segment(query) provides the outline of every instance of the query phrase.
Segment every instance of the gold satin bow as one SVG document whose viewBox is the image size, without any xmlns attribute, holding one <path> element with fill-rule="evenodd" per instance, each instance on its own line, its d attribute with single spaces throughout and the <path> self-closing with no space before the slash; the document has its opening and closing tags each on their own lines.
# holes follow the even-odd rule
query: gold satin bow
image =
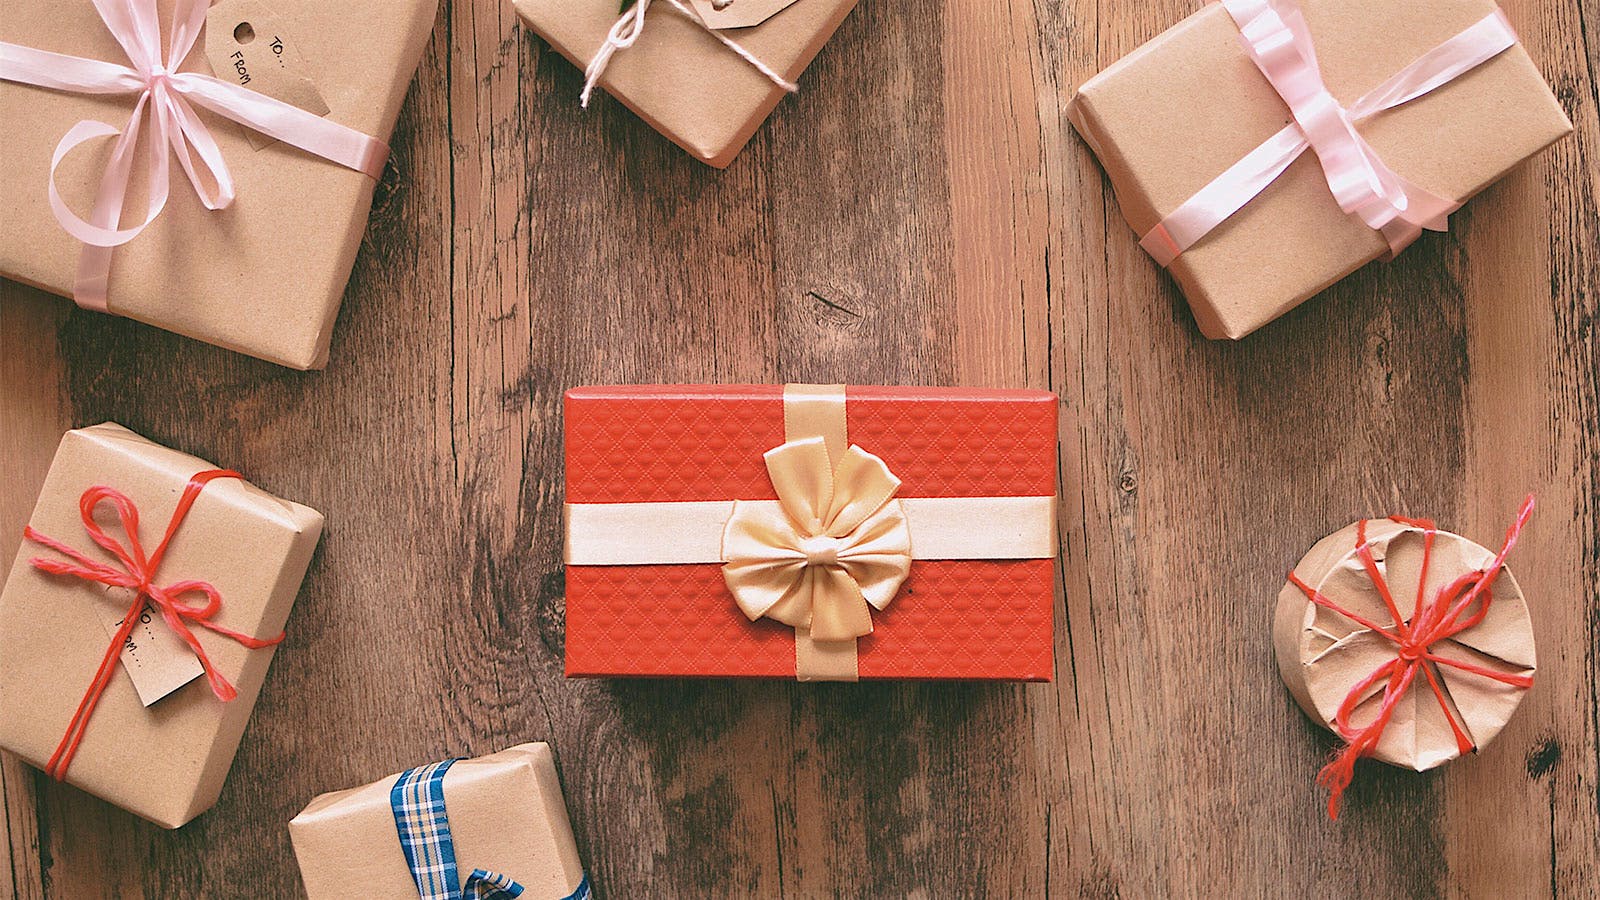
<svg viewBox="0 0 1600 900">
<path fill-rule="evenodd" d="M 765 616 L 797 628 L 808 628 L 813 641 L 847 641 L 873 632 L 869 607 L 884 610 L 909 573 L 912 562 L 910 532 L 901 504 L 893 498 L 901 483 L 881 459 L 852 444 L 832 466 L 824 439 L 817 437 L 787 442 L 763 454 L 779 502 L 776 508 L 770 502 L 737 501 L 723 533 L 724 577 L 741 610 L 753 621 Z"/>
</svg>

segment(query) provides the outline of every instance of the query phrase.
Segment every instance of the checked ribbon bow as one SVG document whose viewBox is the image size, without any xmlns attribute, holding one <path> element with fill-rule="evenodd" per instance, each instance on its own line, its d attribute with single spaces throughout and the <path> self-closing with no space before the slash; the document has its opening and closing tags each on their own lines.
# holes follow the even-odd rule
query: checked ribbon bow
<svg viewBox="0 0 1600 900">
<path fill-rule="evenodd" d="M 447 813 L 444 792 L 444 777 L 457 759 L 448 759 L 406 771 L 400 775 L 390 792 L 390 801 L 399 840 L 418 891 L 419 900 L 513 900 L 523 895 L 525 887 L 508 876 L 475 868 L 463 883 L 460 877 L 454 842 Z M 562 900 L 589 900 L 591 894 L 588 879 L 584 877 L 576 889 Z"/>
</svg>

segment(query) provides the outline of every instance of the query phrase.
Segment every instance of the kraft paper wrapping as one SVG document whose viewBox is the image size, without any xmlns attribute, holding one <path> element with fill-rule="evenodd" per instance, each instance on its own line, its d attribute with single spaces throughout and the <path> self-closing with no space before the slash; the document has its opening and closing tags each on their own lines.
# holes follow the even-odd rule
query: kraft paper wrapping
<svg viewBox="0 0 1600 900">
<path fill-rule="evenodd" d="M 221 636 L 195 628 L 216 669 L 239 689 L 236 700 L 220 702 L 200 677 L 146 709 L 120 666 L 90 719 L 83 742 L 66 775 L 70 783 L 166 828 L 177 828 L 215 804 L 273 656 L 273 648 L 250 650 Z M 132 594 L 68 576 L 43 574 L 28 563 L 31 557 L 55 557 L 53 551 L 24 541 L 0 598 L 0 746 L 42 769 L 62 738 L 111 640 L 96 605 L 125 608 Z M 323 517 L 314 510 L 275 497 L 241 480 L 224 479 L 211 482 L 199 495 L 159 567 L 157 583 L 209 580 L 224 598 L 215 623 L 262 639 L 281 634 L 322 528 Z M 142 544 L 148 549 L 158 544 L 185 485 L 194 474 L 214 467 L 197 458 L 157 445 L 113 423 L 66 433 L 29 521 L 33 528 L 97 560 L 115 561 L 86 535 L 79 510 L 80 494 L 94 484 L 114 487 L 138 504 Z M 96 518 L 119 541 L 122 533 L 107 511 Z"/>
<path fill-rule="evenodd" d="M 572 894 L 584 877 L 565 807 L 552 752 L 546 743 L 527 743 L 485 757 L 455 762 L 444 776 L 443 790 L 461 878 L 480 868 L 507 875 L 526 887 L 525 900 L 552 900 Z M 364 897 L 415 898 L 418 893 L 399 842 L 389 796 L 400 772 L 366 786 L 320 795 L 289 823 L 289 830 L 309 900 L 343 900 L 355 892 Z"/>
<path fill-rule="evenodd" d="M 319 368 L 326 364 L 331 331 L 367 221 L 375 182 L 360 173 L 277 142 L 254 150 L 241 125 L 200 110 L 233 175 L 238 197 L 226 210 L 207 211 L 174 160 L 173 185 L 165 211 L 145 232 L 113 252 L 109 290 L 110 312 L 297 369 Z M 432 27 L 437 0 L 327 4 L 310 0 L 264 0 L 298 47 L 297 54 L 335 121 L 387 141 Z M 122 129 L 130 116 L 134 97 L 70 94 L 0 80 L 0 123 L 27 123 L 27 127 L 0 127 L 0 209 L 6 210 L 0 236 L 0 275 L 70 297 L 81 245 L 61 228 L 48 205 L 47 186 L 52 153 L 59 139 L 79 120 L 96 120 Z M 8 0 L 0 22 L 0 41 L 127 65 L 125 57 L 88 0 Z M 65 159 L 56 177 L 64 199 L 80 216 L 87 216 L 110 149 L 110 140 L 83 146 Z M 123 220 L 126 225 L 143 221 L 146 192 L 140 161 Z M 229 78 L 206 63 L 204 35 L 182 68 Z M 172 9 L 171 0 L 160 0 L 164 48 Z"/>
<path fill-rule="evenodd" d="M 787 93 L 664 1 L 651 6 L 642 35 L 634 46 L 617 51 L 600 83 L 602 88 L 691 155 L 719 169 L 728 165 Z M 725 34 L 791 82 L 795 82 L 855 5 L 857 0 L 798 0 L 756 26 L 724 29 Z M 586 67 L 619 17 L 618 0 L 514 0 L 515 8 L 529 26 L 581 70 Z M 576 95 L 552 101 L 578 103 Z M 728 9 L 736 12 L 739 0 Z"/>
<path fill-rule="evenodd" d="M 1331 610 L 1312 604 L 1298 587 L 1288 583 L 1279 595 L 1273 626 L 1275 651 L 1283 680 L 1309 717 L 1330 729 L 1338 708 L 1354 685 L 1396 654 L 1395 645 Z M 1532 674 L 1537 662 L 1527 601 L 1509 570 L 1504 568 L 1492 584 L 1493 600 L 1484 622 L 1430 648 L 1436 654 L 1508 673 Z M 1443 710 L 1420 674 L 1397 708 L 1373 755 L 1384 762 L 1420 771 L 1436 767 L 1461 755 Z M 1393 620 L 1356 554 L 1358 525 L 1353 524 L 1318 542 L 1297 565 L 1294 573 L 1333 602 L 1376 623 L 1388 625 Z M 1481 749 L 1503 728 L 1527 690 L 1443 665 L 1434 665 L 1435 674 L 1473 743 Z M 1400 613 L 1409 620 L 1414 613 L 1423 555 L 1424 531 L 1386 519 L 1367 522 L 1367 537 Z M 1428 569 L 1427 596 L 1466 573 L 1489 567 L 1495 553 L 1458 535 L 1438 531 Z M 1362 728 L 1374 721 L 1382 694 L 1381 684 L 1352 714 L 1351 725 Z"/>
<path fill-rule="evenodd" d="M 1221 6 L 1212 3 L 1082 85 L 1068 107 L 1069 118 L 1102 163 L 1128 224 L 1141 236 L 1195 193 L 1291 120 L 1288 109 L 1241 47 L 1237 25 Z M 1169 266 L 1207 338 L 1241 338 L 1388 251 L 1381 235 L 1338 208 L 1313 151 L 1307 151 L 1273 185 Z M 1358 125 L 1379 156 L 1401 176 L 1438 195 L 1464 201 L 1570 131 L 1572 125 L 1521 44 L 1424 97 Z M 1495 10 L 1492 0 L 1300 0 L 1329 90 L 1346 105 L 1426 52 Z"/>
</svg>

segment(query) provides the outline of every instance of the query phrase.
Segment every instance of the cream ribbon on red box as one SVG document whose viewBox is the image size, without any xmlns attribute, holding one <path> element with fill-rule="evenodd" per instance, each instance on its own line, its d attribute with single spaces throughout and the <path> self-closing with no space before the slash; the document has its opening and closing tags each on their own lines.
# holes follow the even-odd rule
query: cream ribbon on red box
<svg viewBox="0 0 1600 900">
<path fill-rule="evenodd" d="M 388 145 L 366 134 L 249 89 L 199 72 L 179 71 L 203 30 L 209 0 L 177 0 L 166 56 L 162 56 L 158 14 L 154 0 L 92 0 L 97 12 L 133 66 L 40 50 L 0 41 L 0 79 L 69 93 L 136 96 L 130 119 L 123 130 L 91 119 L 76 123 L 60 140 L 53 154 L 47 188 L 51 209 L 62 228 L 83 244 L 72 297 L 82 307 L 108 312 L 107 286 L 113 249 L 136 238 L 164 210 L 170 190 L 170 156 L 174 154 L 204 206 L 215 211 L 231 205 L 236 191 L 219 146 L 194 107 L 205 109 L 312 154 L 377 179 L 381 176 L 389 151 Z M 87 141 L 116 136 L 88 221 L 77 216 L 60 196 L 54 179 L 65 155 Z M 124 229 L 120 223 L 146 109 L 155 140 L 147 153 L 148 193 L 145 221 Z"/>
<path fill-rule="evenodd" d="M 1317 60 L 1314 42 L 1297 0 L 1222 0 L 1222 4 L 1238 25 L 1245 50 L 1288 107 L 1294 120 L 1191 197 L 1142 237 L 1140 244 L 1164 267 L 1253 200 L 1309 148 L 1316 153 L 1330 189 L 1344 213 L 1355 215 L 1386 238 L 1390 259 L 1414 242 L 1424 229 L 1446 231 L 1448 217 L 1461 203 L 1435 195 L 1405 180 L 1386 165 L 1355 127 L 1359 122 L 1416 99 L 1460 77 L 1517 44 L 1517 36 L 1499 9 L 1425 54 L 1346 108 L 1327 89 Z"/>
<path fill-rule="evenodd" d="M 884 610 L 895 598 L 915 560 L 992 560 L 1053 558 L 1056 552 L 1055 496 L 898 498 L 899 482 L 882 459 L 848 442 L 844 385 L 787 385 L 784 390 L 785 443 L 763 454 L 778 500 L 751 500 L 567 504 L 567 565 L 602 566 L 722 563 L 725 579 L 738 607 L 752 621 L 766 616 L 794 627 L 796 634 L 796 675 L 801 680 L 857 680 L 857 639 L 872 632 L 871 610 Z"/>
</svg>

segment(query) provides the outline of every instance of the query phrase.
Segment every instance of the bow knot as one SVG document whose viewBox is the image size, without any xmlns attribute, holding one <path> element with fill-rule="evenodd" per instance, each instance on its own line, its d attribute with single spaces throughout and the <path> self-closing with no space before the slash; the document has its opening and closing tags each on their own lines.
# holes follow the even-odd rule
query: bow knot
<svg viewBox="0 0 1600 900">
<path fill-rule="evenodd" d="M 195 107 L 234 120 L 260 133 L 376 179 L 381 176 L 389 147 L 368 135 L 244 87 L 198 72 L 180 70 L 204 29 L 209 0 L 178 0 L 174 9 L 166 59 L 162 58 L 158 16 L 154 0 L 93 0 L 98 14 L 127 57 L 128 65 L 60 54 L 0 41 L 0 79 L 76 93 L 134 96 L 134 106 L 123 130 L 95 120 L 79 121 L 61 137 L 52 156 L 47 189 L 52 212 L 63 229 L 87 247 L 80 257 L 73 297 L 80 305 L 106 312 L 111 249 L 132 241 L 162 213 L 169 197 L 173 155 L 205 207 L 216 211 L 230 206 L 235 196 L 233 180 L 214 137 Z M 116 137 L 87 220 L 72 211 L 60 195 L 55 177 L 62 160 L 82 143 Z M 148 200 L 144 221 L 121 228 L 123 208 L 132 179 L 135 148 L 145 126 L 152 130 L 152 144 L 147 155 Z"/>
<path fill-rule="evenodd" d="M 80 744 L 89 719 L 115 669 L 115 661 L 147 604 L 156 607 L 166 625 L 194 652 L 217 699 L 226 702 L 235 699 L 238 690 L 216 670 L 189 624 L 226 636 L 249 649 L 262 649 L 283 641 L 284 633 L 265 641 L 211 622 L 222 606 L 221 593 L 207 581 L 185 580 L 158 587 L 154 579 L 168 546 L 202 489 L 217 478 L 243 478 L 236 471 L 210 470 L 196 474 L 186 486 L 160 543 L 148 555 L 139 540 L 139 509 L 129 497 L 107 486 L 91 486 L 80 496 L 80 513 L 86 532 L 95 543 L 115 557 L 122 567 L 99 562 L 58 540 L 39 533 L 30 526 L 24 529 L 24 538 L 61 554 L 66 560 L 37 557 L 29 561 L 36 568 L 49 574 L 73 576 L 94 583 L 133 590 L 135 595 L 60 745 L 47 763 L 46 771 L 60 781 Z M 127 543 L 108 535 L 93 516 L 100 503 L 112 504 Z M 177 598 L 196 593 L 206 598 L 203 606 L 182 602 Z"/>
<path fill-rule="evenodd" d="M 800 544 L 800 549 L 805 553 L 807 565 L 833 566 L 839 564 L 839 554 L 844 544 L 842 540 L 825 535 L 817 535 L 803 538 Z"/>
<path fill-rule="evenodd" d="M 739 606 L 751 621 L 765 616 L 797 628 L 806 628 L 815 641 L 848 641 L 872 632 L 870 608 L 885 609 L 911 570 L 910 530 L 900 503 L 893 498 L 901 483 L 881 459 L 852 444 L 834 463 L 822 437 L 787 442 L 763 455 L 779 501 L 737 501 L 723 536 L 724 577 Z"/>
</svg>

